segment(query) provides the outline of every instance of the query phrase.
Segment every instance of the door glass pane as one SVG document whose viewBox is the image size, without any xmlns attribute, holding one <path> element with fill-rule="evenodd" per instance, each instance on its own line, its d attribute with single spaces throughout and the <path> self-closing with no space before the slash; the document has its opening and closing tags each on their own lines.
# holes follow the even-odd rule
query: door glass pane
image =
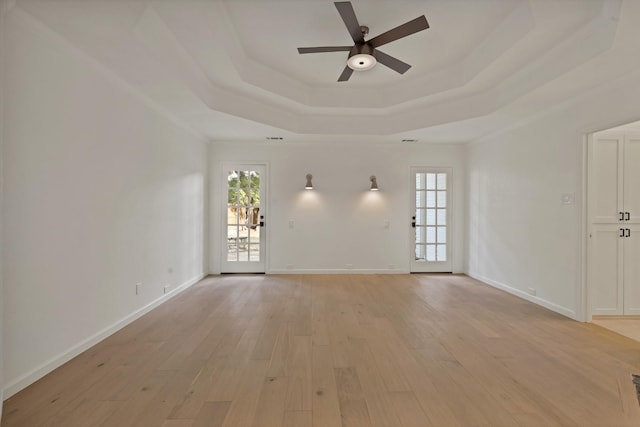
<svg viewBox="0 0 640 427">
<path fill-rule="evenodd" d="M 440 190 L 446 190 L 447 183 L 446 180 L 446 174 L 442 173 L 438 173 L 440 174 L 437 174 L 437 189 Z"/>
<path fill-rule="evenodd" d="M 426 192 L 424 191 L 416 191 L 416 208 L 422 208 L 426 207 Z"/>
<path fill-rule="evenodd" d="M 426 243 L 436 243 L 436 227 L 426 227 L 427 232 L 426 233 Z"/>
<path fill-rule="evenodd" d="M 446 191 L 438 191 L 437 194 L 437 206 L 441 208 L 447 207 L 446 206 Z"/>
<path fill-rule="evenodd" d="M 415 259 L 418 260 L 424 260 L 425 258 L 425 246 L 423 245 L 416 245 L 415 255 Z"/>
<path fill-rule="evenodd" d="M 426 207 L 436 207 L 436 192 L 434 191 L 427 191 L 426 198 Z"/>
<path fill-rule="evenodd" d="M 425 225 L 426 219 L 426 211 L 423 209 L 417 209 L 415 213 L 415 219 L 416 225 Z"/>
<path fill-rule="evenodd" d="M 425 190 L 426 188 L 426 174 L 422 173 L 416 173 L 416 190 Z"/>
<path fill-rule="evenodd" d="M 434 245 L 427 245 L 426 248 L 426 261 L 432 262 L 436 261 L 436 246 Z"/>
<path fill-rule="evenodd" d="M 258 244 L 252 244 L 250 245 L 249 246 L 249 260 L 255 262 L 260 260 L 260 245 Z"/>
<path fill-rule="evenodd" d="M 426 188 L 429 190 L 435 190 L 436 188 L 436 174 L 431 173 L 427 173 L 426 176 Z"/>
<path fill-rule="evenodd" d="M 434 209 L 427 209 L 426 212 L 426 225 L 436 225 L 436 210 Z"/>
<path fill-rule="evenodd" d="M 437 212 L 437 224 L 440 225 L 446 225 L 446 210 L 444 209 L 438 209 Z"/>
<path fill-rule="evenodd" d="M 446 261 L 446 245 L 437 245 L 437 260 L 440 261 Z"/>
<path fill-rule="evenodd" d="M 446 243 L 446 227 L 438 227 L 437 230 L 437 242 L 440 243 Z"/>
</svg>

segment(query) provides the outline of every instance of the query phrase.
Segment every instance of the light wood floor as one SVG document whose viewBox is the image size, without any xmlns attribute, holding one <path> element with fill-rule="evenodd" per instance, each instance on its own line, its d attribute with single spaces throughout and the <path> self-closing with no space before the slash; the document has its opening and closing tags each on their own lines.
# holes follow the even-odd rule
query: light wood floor
<svg viewBox="0 0 640 427">
<path fill-rule="evenodd" d="M 2 426 L 117 426 L 200 427 L 204 426 L 315 427 L 348 426 L 537 426 L 640 426 L 640 410 L 629 375 L 640 372 L 640 343 L 593 325 L 575 322 L 461 275 L 320 275 L 316 276 L 228 276 L 208 278 L 132 324 L 5 402 Z"/>
<path fill-rule="evenodd" d="M 620 334 L 640 342 L 640 317 L 636 316 L 594 316 L 592 320 L 593 323 Z"/>
</svg>

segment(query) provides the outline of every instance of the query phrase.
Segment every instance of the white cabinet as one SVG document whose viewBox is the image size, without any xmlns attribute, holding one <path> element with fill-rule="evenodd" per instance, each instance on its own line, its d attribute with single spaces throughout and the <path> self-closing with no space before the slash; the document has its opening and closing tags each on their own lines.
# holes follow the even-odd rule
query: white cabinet
<svg viewBox="0 0 640 427">
<path fill-rule="evenodd" d="M 603 133 L 595 135 L 589 142 L 588 213 L 590 227 L 589 232 L 589 284 L 592 315 L 640 315 L 640 135 Z"/>
</svg>

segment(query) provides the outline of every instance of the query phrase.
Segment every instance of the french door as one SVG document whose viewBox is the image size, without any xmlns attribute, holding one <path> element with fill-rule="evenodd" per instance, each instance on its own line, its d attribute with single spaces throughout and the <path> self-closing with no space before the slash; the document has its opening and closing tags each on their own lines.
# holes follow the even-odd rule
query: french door
<svg viewBox="0 0 640 427">
<path fill-rule="evenodd" d="M 411 171 L 412 194 L 411 219 L 412 242 L 410 248 L 410 272 L 452 272 L 451 247 L 451 168 L 435 168 L 413 167 Z"/>
<path fill-rule="evenodd" d="M 221 203 L 223 223 L 222 234 L 220 243 L 222 248 L 221 273 L 264 273 L 266 266 L 265 256 L 266 242 L 266 232 L 265 189 L 267 180 L 266 165 L 254 164 L 224 164 L 223 169 L 223 181 L 226 188 L 222 193 Z"/>
</svg>

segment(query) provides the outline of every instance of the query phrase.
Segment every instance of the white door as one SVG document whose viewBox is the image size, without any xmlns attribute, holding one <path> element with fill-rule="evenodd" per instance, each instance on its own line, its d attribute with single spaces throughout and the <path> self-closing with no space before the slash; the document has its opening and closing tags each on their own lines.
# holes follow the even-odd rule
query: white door
<svg viewBox="0 0 640 427">
<path fill-rule="evenodd" d="M 412 241 L 410 248 L 410 272 L 452 272 L 451 247 L 451 169 L 447 168 L 431 168 L 413 167 L 411 171 L 412 203 L 411 208 L 412 217 L 411 222 Z"/>
<path fill-rule="evenodd" d="M 223 235 L 220 243 L 222 248 L 221 273 L 264 273 L 266 268 L 265 254 L 266 244 L 266 232 L 265 189 L 267 181 L 266 166 L 253 164 L 224 164 L 223 169 L 223 181 L 226 187 L 220 200 L 223 220 Z"/>
</svg>

